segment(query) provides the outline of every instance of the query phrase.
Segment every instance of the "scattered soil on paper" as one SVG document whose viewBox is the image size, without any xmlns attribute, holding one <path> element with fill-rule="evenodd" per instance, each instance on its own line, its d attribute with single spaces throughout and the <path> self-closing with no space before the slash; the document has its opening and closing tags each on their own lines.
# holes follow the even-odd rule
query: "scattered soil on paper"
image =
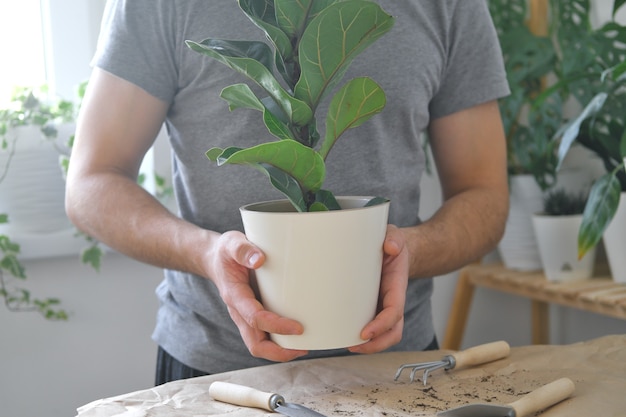
<svg viewBox="0 0 626 417">
<path fill-rule="evenodd" d="M 529 372 L 518 371 L 513 375 L 495 375 L 483 376 L 473 379 L 456 380 L 448 377 L 442 384 L 435 376 L 430 376 L 428 385 L 424 386 L 421 380 L 411 382 L 389 382 L 351 387 L 350 390 L 327 387 L 322 399 L 309 399 L 304 405 L 331 416 L 345 416 L 349 417 L 368 416 L 400 417 L 411 416 L 435 416 L 437 412 L 472 403 L 482 403 L 507 404 L 535 389 L 543 384 L 527 375 L 520 379 L 520 374 Z"/>
</svg>

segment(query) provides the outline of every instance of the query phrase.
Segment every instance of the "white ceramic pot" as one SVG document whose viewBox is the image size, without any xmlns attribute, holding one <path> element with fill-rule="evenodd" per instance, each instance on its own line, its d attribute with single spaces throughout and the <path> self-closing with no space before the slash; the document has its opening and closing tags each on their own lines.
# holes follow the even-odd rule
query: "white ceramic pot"
<svg viewBox="0 0 626 417">
<path fill-rule="evenodd" d="M 596 248 L 590 249 L 580 261 L 578 257 L 578 250 L 577 246 L 579 229 L 582 222 L 582 215 L 555 216 L 536 214 L 533 218 L 533 224 L 538 245 L 543 271 L 549 281 L 567 281 L 587 279 L 592 276 L 595 263 Z"/>
<path fill-rule="evenodd" d="M 255 272 L 263 306 L 269 310 L 282 316 L 297 320 L 304 326 L 304 335 L 271 335 L 273 341 L 285 348 L 315 350 L 349 347 L 363 343 L 360 333 L 364 326 L 374 318 L 377 307 L 383 255 L 382 248 L 387 226 L 389 203 L 363 208 L 369 197 L 337 198 L 343 210 L 324 212 L 296 213 L 287 200 L 253 204 L 240 208 L 247 238 L 265 252 L 266 263 Z"/>
<path fill-rule="evenodd" d="M 607 255 L 608 261 L 612 276 L 614 281 L 622 283 L 626 283 L 626 192 L 622 192 L 620 196 L 620 200 L 617 212 L 605 231 L 603 235 L 603 241 Z"/>
<path fill-rule="evenodd" d="M 504 235 L 498 245 L 498 252 L 505 266 L 510 269 L 524 271 L 541 270 L 542 266 L 533 225 L 533 214 L 543 211 L 543 193 L 532 175 L 515 175 L 510 177 L 510 207 Z M 561 188 L 573 192 L 578 192 L 587 189 L 591 180 L 587 171 L 571 169 L 559 172 L 557 182 L 553 188 Z"/>
<path fill-rule="evenodd" d="M 71 228 L 71 224 L 65 213 L 64 201 L 65 191 L 65 183 L 59 163 L 59 146 L 54 146 L 59 143 L 44 139 L 37 127 L 28 126 L 11 129 L 8 133 L 10 143 L 15 140 L 15 152 L 11 160 L 6 176 L 0 184 L 0 213 L 5 213 L 9 215 L 9 224 L 2 226 L 9 230 L 12 235 L 24 233 L 37 234 L 53 233 Z M 2 151 L 0 155 L 0 167 L 3 171 L 9 158 L 8 151 Z"/>
<path fill-rule="evenodd" d="M 504 264 L 508 269 L 523 270 L 538 270 L 542 268 L 541 261 L 537 247 L 532 221 L 532 214 L 542 210 L 542 202 L 543 196 L 541 190 L 532 175 L 517 175 L 510 178 L 510 207 L 504 235 L 498 245 L 498 250 Z"/>
</svg>

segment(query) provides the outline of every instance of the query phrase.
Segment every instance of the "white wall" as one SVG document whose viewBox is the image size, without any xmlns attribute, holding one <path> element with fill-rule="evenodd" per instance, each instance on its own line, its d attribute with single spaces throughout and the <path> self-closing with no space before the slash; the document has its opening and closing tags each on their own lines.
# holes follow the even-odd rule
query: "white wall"
<svg viewBox="0 0 626 417">
<path fill-rule="evenodd" d="M 0 415 L 8 417 L 29 417 L 38 416 L 61 417 L 74 416 L 76 408 L 93 400 L 153 386 L 156 349 L 150 338 L 157 304 L 153 291 L 163 275 L 160 270 L 130 260 L 120 255 L 111 253 L 106 255 L 100 274 L 79 263 L 77 257 L 46 259 L 26 262 L 28 280 L 22 285 L 31 290 L 33 296 L 53 296 L 62 299 L 63 307 L 72 314 L 67 322 L 49 322 L 36 313 L 21 313 L 9 312 L 0 304 Z"/>
<path fill-rule="evenodd" d="M 0 416 L 25 417 L 39 416 L 62 417 L 73 416 L 77 407 L 97 399 L 153 386 L 156 347 L 150 338 L 157 306 L 154 290 L 162 278 L 162 271 L 134 261 L 115 253 L 108 253 L 105 257 L 100 274 L 80 263 L 77 254 L 73 256 L 25 261 L 28 279 L 19 286 L 29 289 L 34 297 L 52 296 L 62 299 L 63 307 L 72 314 L 67 322 L 49 322 L 36 313 L 12 313 L 0 304 Z M 93 53 L 105 0 L 45 0 L 41 2 L 50 15 L 50 29 L 54 35 L 50 45 L 55 57 L 54 64 L 49 73 L 58 93 L 67 98 L 73 98 L 75 85 L 89 77 L 89 62 Z"/>
<path fill-rule="evenodd" d="M 19 417 L 45 416 L 64 417 L 75 415 L 76 407 L 97 399 L 153 386 L 155 346 L 150 339 L 156 308 L 154 289 L 161 279 L 161 271 L 110 252 L 104 260 L 101 273 L 96 273 L 78 262 L 76 256 L 27 261 L 28 280 L 24 284 L 33 294 L 59 297 L 72 314 L 68 322 L 48 322 L 35 313 L 10 313 L 0 304 L 0 406 L 2 416 Z M 88 76 L 88 64 L 92 53 L 104 0 L 46 0 L 50 2 L 53 27 L 61 28 L 61 40 L 74 51 L 55 65 L 60 94 L 71 94 L 73 86 Z M 463 343 L 464 347 L 499 339 L 507 339 L 513 346 L 530 344 L 530 305 L 529 300 L 477 288 Z M 552 343 L 571 343 L 613 333 L 626 333 L 626 322 L 564 308 L 551 308 L 552 326 Z M 452 274 L 436 279 L 433 303 L 437 333 L 441 339 L 444 333 L 457 275 Z M 430 216 L 440 203 L 437 177 L 426 177 L 423 184 L 423 216 Z M 156 160 L 163 164 L 168 160 L 157 156 Z M 88 31 L 82 36 L 79 31 Z"/>
</svg>

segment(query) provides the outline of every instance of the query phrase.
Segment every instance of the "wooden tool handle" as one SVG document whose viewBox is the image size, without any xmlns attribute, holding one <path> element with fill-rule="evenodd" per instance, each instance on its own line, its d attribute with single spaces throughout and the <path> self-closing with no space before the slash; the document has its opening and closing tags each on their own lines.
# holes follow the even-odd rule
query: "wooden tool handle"
<svg viewBox="0 0 626 417">
<path fill-rule="evenodd" d="M 522 417 L 530 415 L 549 407 L 568 398 L 573 393 L 575 386 L 573 382 L 568 378 L 561 378 L 539 388 L 508 405 L 516 411 L 516 417 Z"/>
<path fill-rule="evenodd" d="M 274 411 L 278 402 L 284 402 L 283 397 L 277 394 L 262 391 L 246 386 L 226 382 L 216 381 L 209 386 L 209 395 L 214 399 L 223 402 L 229 403 L 234 405 L 264 409 L 270 411 Z"/>
<path fill-rule="evenodd" d="M 455 368 L 460 368 L 466 366 L 476 365 L 494 361 L 508 356 L 510 352 L 510 347 L 508 343 L 504 341 L 498 341 L 476 346 L 450 355 L 455 359 Z"/>
</svg>

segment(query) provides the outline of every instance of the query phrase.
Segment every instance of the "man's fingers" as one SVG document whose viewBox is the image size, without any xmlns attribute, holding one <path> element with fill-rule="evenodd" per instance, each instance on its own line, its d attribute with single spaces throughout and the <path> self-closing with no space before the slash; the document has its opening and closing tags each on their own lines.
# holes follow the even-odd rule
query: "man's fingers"
<svg viewBox="0 0 626 417">
<path fill-rule="evenodd" d="M 377 336 L 372 338 L 367 342 L 363 344 L 349 348 L 348 350 L 354 353 L 358 353 L 367 354 L 380 352 L 400 342 L 402 338 L 403 320 L 396 322 L 394 326 L 383 331 Z"/>
<path fill-rule="evenodd" d="M 232 239 L 229 243 L 229 249 L 231 252 L 231 256 L 241 265 L 245 266 L 250 269 L 256 269 L 262 265 L 265 260 L 264 253 L 247 239 L 245 235 L 239 232 L 231 232 L 234 234 L 228 238 Z"/>
<path fill-rule="evenodd" d="M 385 238 L 383 245 L 383 250 L 386 255 L 395 256 L 399 255 L 405 247 L 405 239 L 404 235 L 400 229 L 396 226 L 391 224 L 387 226 L 387 230 Z"/>
<path fill-rule="evenodd" d="M 247 319 L 245 319 L 235 311 L 229 309 L 231 316 L 238 327 L 243 340 L 247 348 L 253 356 L 279 362 L 289 361 L 305 355 L 309 352 L 302 350 L 295 350 L 285 349 L 270 340 L 268 332 L 261 330 L 254 326 L 250 326 Z M 264 323 L 273 321 L 272 316 L 278 317 L 277 322 L 281 322 L 276 327 L 280 329 L 291 328 L 295 322 L 297 330 L 301 333 L 281 333 L 284 334 L 301 334 L 302 328 L 300 325 L 292 320 L 285 319 L 266 311 L 262 311 L 250 320 L 262 327 L 266 327 L 273 328 L 273 325 L 266 326 Z"/>
</svg>

